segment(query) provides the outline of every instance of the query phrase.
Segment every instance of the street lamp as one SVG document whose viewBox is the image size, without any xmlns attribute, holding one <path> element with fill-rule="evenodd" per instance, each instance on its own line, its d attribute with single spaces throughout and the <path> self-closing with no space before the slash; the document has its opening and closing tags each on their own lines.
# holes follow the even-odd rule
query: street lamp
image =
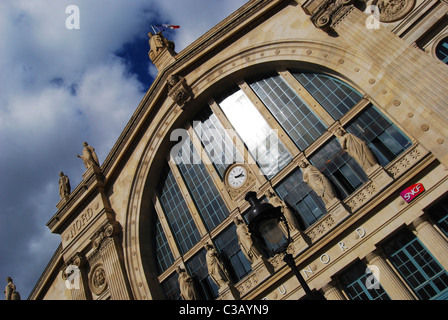
<svg viewBox="0 0 448 320">
<path fill-rule="evenodd" d="M 250 191 L 245 195 L 245 200 L 249 202 L 251 206 L 247 215 L 248 225 L 249 230 L 256 241 L 261 246 L 263 255 L 267 260 L 277 254 L 281 253 L 284 255 L 283 260 L 292 270 L 305 292 L 308 298 L 314 300 L 318 299 L 312 292 L 300 273 L 295 263 L 292 255 L 286 251 L 288 246 L 292 241 L 288 223 L 285 218 L 280 207 L 275 207 L 269 203 L 263 203 L 257 199 L 256 192 Z M 286 237 L 279 226 L 280 221 L 284 224 L 287 232 Z"/>
</svg>

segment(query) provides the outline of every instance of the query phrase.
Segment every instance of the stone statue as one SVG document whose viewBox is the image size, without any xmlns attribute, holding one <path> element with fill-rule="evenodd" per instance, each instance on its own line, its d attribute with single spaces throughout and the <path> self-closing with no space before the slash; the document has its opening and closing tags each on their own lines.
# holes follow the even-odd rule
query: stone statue
<svg viewBox="0 0 448 320">
<path fill-rule="evenodd" d="M 313 191 L 317 193 L 317 194 L 323 201 L 327 205 L 333 201 L 337 197 L 334 189 L 331 183 L 325 175 L 320 172 L 317 168 L 309 164 L 305 161 L 301 161 L 299 165 L 303 173 L 303 179 Z"/>
<path fill-rule="evenodd" d="M 230 284 L 230 278 L 225 268 L 223 263 L 220 259 L 216 250 L 213 245 L 208 243 L 204 246 L 207 251 L 206 256 L 206 261 L 209 275 L 219 288 Z"/>
<path fill-rule="evenodd" d="M 272 205 L 276 207 L 280 207 L 282 212 L 286 219 L 288 223 L 292 228 L 290 229 L 294 229 L 301 230 L 301 228 L 299 222 L 291 210 L 282 199 L 277 196 L 274 192 L 268 189 L 265 193 L 265 195 L 269 200 L 269 201 Z"/>
<path fill-rule="evenodd" d="M 178 266 L 176 270 L 179 275 L 178 280 L 179 285 L 180 289 L 180 295 L 183 300 L 199 300 L 199 297 L 195 289 L 193 279 L 186 271 L 186 270 Z"/>
<path fill-rule="evenodd" d="M 16 291 L 16 287 L 14 283 L 13 284 L 13 280 L 11 277 L 7 277 L 7 285 L 4 292 L 5 294 L 5 300 L 20 300 L 20 294 Z"/>
<path fill-rule="evenodd" d="M 150 51 L 148 53 L 151 60 L 152 61 L 154 61 L 163 49 L 166 48 L 173 50 L 175 46 L 173 41 L 171 41 L 167 40 L 163 35 L 161 31 L 155 34 L 149 32 L 148 35 L 150 39 L 149 40 Z"/>
<path fill-rule="evenodd" d="M 236 225 L 236 232 L 238 239 L 238 243 L 242 251 L 246 257 L 251 263 L 251 264 L 258 260 L 261 256 L 252 239 L 251 235 L 247 226 L 241 218 L 235 217 L 233 221 Z"/>
<path fill-rule="evenodd" d="M 378 162 L 375 156 L 368 146 L 367 143 L 354 135 L 350 133 L 345 132 L 345 130 L 339 127 L 336 132 L 338 138 L 342 148 L 344 150 L 359 164 L 366 173 L 374 166 L 378 164 Z"/>
<path fill-rule="evenodd" d="M 94 165 L 99 167 L 99 161 L 94 149 L 91 145 L 90 147 L 87 142 L 84 142 L 83 145 L 84 146 L 83 153 L 82 155 L 77 155 L 77 157 L 81 158 L 84 162 L 85 167 L 88 169 Z"/>
<path fill-rule="evenodd" d="M 60 178 L 59 179 L 59 192 L 61 199 L 65 199 L 69 197 L 71 190 L 70 182 L 68 177 L 61 171 L 59 174 Z"/>
</svg>

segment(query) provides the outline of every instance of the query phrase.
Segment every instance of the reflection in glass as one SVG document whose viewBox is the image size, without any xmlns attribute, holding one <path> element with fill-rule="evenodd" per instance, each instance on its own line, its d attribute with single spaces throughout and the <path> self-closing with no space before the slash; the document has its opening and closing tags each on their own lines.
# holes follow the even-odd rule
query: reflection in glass
<svg viewBox="0 0 448 320">
<path fill-rule="evenodd" d="M 276 131 L 272 129 L 241 89 L 228 97 L 219 104 L 221 108 L 238 134 L 244 142 L 252 156 L 260 167 L 264 174 L 270 179 L 290 162 L 292 158 L 288 151 L 279 139 Z"/>
</svg>

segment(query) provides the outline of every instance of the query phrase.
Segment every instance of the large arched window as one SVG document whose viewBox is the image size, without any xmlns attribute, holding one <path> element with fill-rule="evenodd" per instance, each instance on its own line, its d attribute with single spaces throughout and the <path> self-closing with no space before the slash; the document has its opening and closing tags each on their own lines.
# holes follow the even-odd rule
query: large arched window
<svg viewBox="0 0 448 320">
<path fill-rule="evenodd" d="M 373 152 L 381 166 L 385 166 L 412 145 L 410 139 L 354 88 L 337 78 L 327 74 L 283 70 L 261 76 L 241 79 L 228 90 L 220 92 L 190 118 L 187 133 L 178 144 L 160 177 L 155 203 L 157 216 L 153 234 L 155 245 L 154 257 L 157 261 L 160 283 L 167 299 L 179 299 L 178 275 L 174 263 L 181 264 L 191 276 L 204 299 L 215 299 L 218 295 L 218 288 L 208 274 L 205 258 L 204 243 L 213 243 L 235 284 L 252 272 L 251 264 L 239 246 L 233 217 L 244 214 L 236 202 L 232 202 L 223 181 L 226 170 L 232 163 L 252 159 L 261 183 L 269 184 L 278 196 L 292 208 L 305 231 L 327 214 L 324 202 L 303 180 L 299 161 L 304 159 L 317 168 L 331 181 L 341 200 L 346 199 L 370 179 L 360 166 L 341 146 L 337 136 L 333 132 L 335 127 L 341 124 L 346 131 L 365 141 Z"/>
</svg>

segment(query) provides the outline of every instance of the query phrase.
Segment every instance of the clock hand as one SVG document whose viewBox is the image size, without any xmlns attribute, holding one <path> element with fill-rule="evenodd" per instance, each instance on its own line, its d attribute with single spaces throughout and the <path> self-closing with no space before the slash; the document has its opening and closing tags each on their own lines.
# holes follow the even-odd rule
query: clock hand
<svg viewBox="0 0 448 320">
<path fill-rule="evenodd" d="M 235 176 L 235 178 L 244 177 L 244 173 L 240 173 L 239 175 Z"/>
</svg>

